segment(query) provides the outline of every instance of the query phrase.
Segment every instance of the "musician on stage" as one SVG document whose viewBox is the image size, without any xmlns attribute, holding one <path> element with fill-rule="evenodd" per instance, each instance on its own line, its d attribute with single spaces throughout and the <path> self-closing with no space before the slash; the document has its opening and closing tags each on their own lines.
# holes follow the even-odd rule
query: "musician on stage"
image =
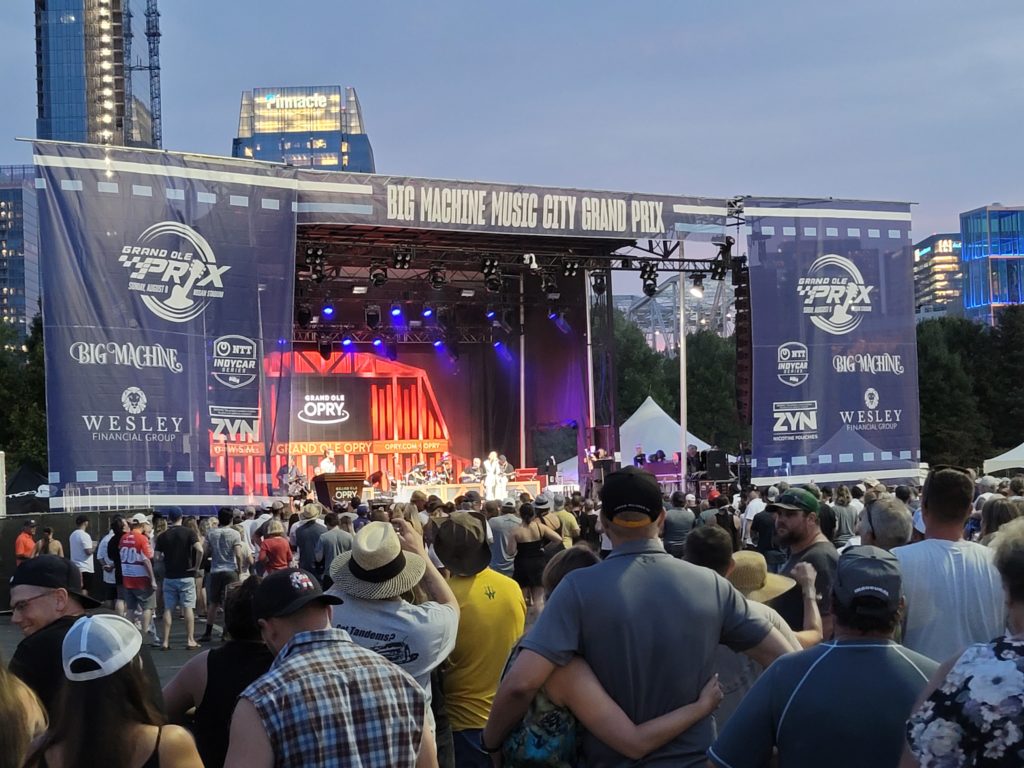
<svg viewBox="0 0 1024 768">
<path fill-rule="evenodd" d="M 498 459 L 498 478 L 495 488 L 495 499 L 504 500 L 507 495 L 507 483 L 515 477 L 515 469 L 507 459 L 505 455 L 500 455 Z"/>
<path fill-rule="evenodd" d="M 444 451 L 440 463 L 435 466 L 434 473 L 435 478 L 438 483 L 449 484 L 452 482 L 452 469 L 450 453 Z"/>
<path fill-rule="evenodd" d="M 642 446 L 638 445 L 635 448 L 635 455 L 633 458 L 633 465 L 636 467 L 641 468 L 645 465 L 646 461 L 646 457 L 643 451 Z"/>
<path fill-rule="evenodd" d="M 492 451 L 488 454 L 488 458 L 483 462 L 484 476 L 485 498 L 487 501 L 503 498 L 498 496 L 499 478 L 503 477 L 500 465 L 499 457 L 496 451 Z M 504 484 L 502 484 L 502 491 L 504 488 Z"/>
<path fill-rule="evenodd" d="M 471 483 L 482 482 L 484 476 L 484 472 L 482 462 L 479 457 L 475 457 L 471 466 L 466 467 L 461 473 L 459 479 L 461 483 Z"/>
<path fill-rule="evenodd" d="M 335 455 L 333 449 L 326 449 L 318 466 L 319 474 L 330 473 L 336 473 L 336 468 L 334 457 Z"/>
</svg>

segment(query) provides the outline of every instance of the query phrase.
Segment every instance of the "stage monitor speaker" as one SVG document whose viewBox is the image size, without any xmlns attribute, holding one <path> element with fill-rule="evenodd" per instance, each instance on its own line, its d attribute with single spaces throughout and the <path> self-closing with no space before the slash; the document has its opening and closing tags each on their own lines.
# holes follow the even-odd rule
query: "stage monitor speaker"
<svg viewBox="0 0 1024 768">
<path fill-rule="evenodd" d="M 729 468 L 728 459 L 724 451 L 714 450 L 708 450 L 706 458 L 706 470 L 705 479 L 717 482 L 723 482 L 731 480 L 732 476 Z"/>
</svg>

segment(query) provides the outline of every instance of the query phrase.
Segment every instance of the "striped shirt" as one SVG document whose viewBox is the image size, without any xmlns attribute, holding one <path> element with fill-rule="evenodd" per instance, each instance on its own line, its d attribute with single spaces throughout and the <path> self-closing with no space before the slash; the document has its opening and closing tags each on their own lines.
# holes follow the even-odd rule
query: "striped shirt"
<svg viewBox="0 0 1024 768">
<path fill-rule="evenodd" d="M 296 634 L 277 656 L 270 670 L 240 694 L 252 703 L 268 735 L 274 754 L 276 768 L 311 766 L 326 768 L 357 768 L 414 766 L 423 733 L 425 702 L 423 689 L 413 678 L 377 654 L 355 645 L 346 632 L 335 628 Z"/>
</svg>

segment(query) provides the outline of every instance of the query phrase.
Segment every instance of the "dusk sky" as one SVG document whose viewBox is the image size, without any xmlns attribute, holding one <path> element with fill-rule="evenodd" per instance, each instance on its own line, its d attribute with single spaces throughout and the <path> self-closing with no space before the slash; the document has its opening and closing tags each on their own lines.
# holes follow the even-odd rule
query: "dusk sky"
<svg viewBox="0 0 1024 768">
<path fill-rule="evenodd" d="M 350 84 L 358 90 L 379 173 L 712 196 L 747 194 L 844 197 L 914 201 L 914 237 L 958 228 L 958 212 L 993 202 L 1022 203 L 1020 127 L 1024 116 L 1024 4 L 1020 0 L 907 2 L 791 0 L 781 3 L 697 0 L 610 2 L 591 0 L 515 2 L 352 3 L 335 0 L 162 0 L 164 148 L 228 155 L 236 132 L 240 91 L 259 86 Z M 35 95 L 33 4 L 27 0 L 1 0 L 0 7 L 0 66 L 5 92 L 0 118 L 0 164 L 29 162 L 29 148 L 13 140 L 34 135 Z"/>
</svg>

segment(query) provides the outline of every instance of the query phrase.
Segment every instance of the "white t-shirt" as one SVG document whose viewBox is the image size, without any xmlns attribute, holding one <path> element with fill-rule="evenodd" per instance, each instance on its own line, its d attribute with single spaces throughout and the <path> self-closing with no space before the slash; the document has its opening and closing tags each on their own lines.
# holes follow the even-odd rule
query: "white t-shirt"
<svg viewBox="0 0 1024 768">
<path fill-rule="evenodd" d="M 86 554 L 86 549 L 93 549 L 93 541 L 87 532 L 80 529 L 76 529 L 70 534 L 69 551 L 70 559 L 79 569 L 83 573 L 94 573 L 94 561 L 91 554 Z"/>
<path fill-rule="evenodd" d="M 319 468 L 322 473 L 332 473 L 336 472 L 336 467 L 335 463 L 331 458 L 325 457 L 320 461 Z"/>
<path fill-rule="evenodd" d="M 344 600 L 344 604 L 333 606 L 332 626 L 347 631 L 355 643 L 377 653 L 400 667 L 415 678 L 425 691 L 427 708 L 429 714 L 431 697 L 430 672 L 447 659 L 455 645 L 458 627 L 458 615 L 455 606 L 431 602 L 414 605 L 403 600 L 367 600 L 355 597 L 333 587 L 327 592 Z"/>
<path fill-rule="evenodd" d="M 767 505 L 765 501 L 759 497 L 749 500 L 745 508 L 743 516 L 745 532 L 745 543 L 752 543 L 751 534 L 751 523 L 755 516 L 766 509 Z"/>
<path fill-rule="evenodd" d="M 851 499 L 851 500 L 848 506 L 856 510 L 858 515 L 864 510 L 864 505 L 862 501 L 858 499 Z"/>
<path fill-rule="evenodd" d="M 108 545 L 113 535 L 113 531 L 109 531 L 100 542 L 97 548 L 97 556 L 102 564 L 113 565 L 110 561 L 107 556 Z M 116 574 L 114 570 L 103 570 L 102 575 L 104 583 L 112 585 L 116 583 Z"/>
<path fill-rule="evenodd" d="M 962 540 L 956 542 L 934 539 L 926 540 L 894 549 L 893 553 L 899 560 L 903 578 L 903 590 L 907 602 L 902 644 L 941 663 L 957 655 L 968 645 L 987 642 L 1003 634 L 1005 626 L 1004 594 L 999 573 L 993 564 L 993 550 L 976 543 Z"/>
</svg>

